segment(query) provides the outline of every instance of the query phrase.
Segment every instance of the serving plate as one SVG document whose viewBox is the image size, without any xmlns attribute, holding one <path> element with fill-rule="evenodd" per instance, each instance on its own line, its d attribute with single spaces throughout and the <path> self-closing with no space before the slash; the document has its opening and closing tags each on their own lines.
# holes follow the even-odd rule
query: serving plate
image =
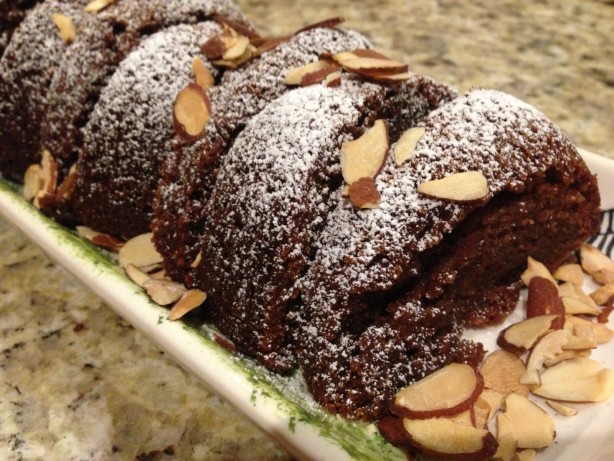
<svg viewBox="0 0 614 461">
<path fill-rule="evenodd" d="M 242 412 L 299 459 L 330 460 L 405 460 L 405 456 L 382 438 L 372 424 L 349 422 L 323 411 L 312 401 L 299 375 L 282 377 L 268 371 L 249 358 L 231 353 L 216 343 L 209 327 L 181 321 L 171 322 L 166 319 L 168 310 L 152 302 L 117 266 L 113 256 L 83 240 L 70 231 L 45 217 L 22 198 L 19 187 L 0 178 L 0 213 L 20 229 L 34 242 L 102 298 L 121 316 L 146 335 L 181 365 L 199 377 L 214 391 Z M 614 401 L 582 406 L 577 416 L 565 418 L 551 412 L 556 423 L 557 436 L 555 445 L 537 456 L 539 460 L 554 459 L 565 461 L 579 460 L 596 461 L 614 459 Z M 614 249 L 614 161 L 582 150 L 589 168 L 597 174 L 602 198 L 602 207 L 605 211 L 602 228 L 593 243 L 612 253 Z M 488 350 L 494 350 L 496 336 L 503 327 L 523 317 L 522 301 L 503 326 L 467 331 L 466 336 L 484 343 Z M 614 340 L 594 351 L 591 357 L 609 368 L 614 368 Z M 614 319 L 610 319 L 609 326 L 614 329 Z M 589 293 L 595 287 L 588 285 Z"/>
</svg>

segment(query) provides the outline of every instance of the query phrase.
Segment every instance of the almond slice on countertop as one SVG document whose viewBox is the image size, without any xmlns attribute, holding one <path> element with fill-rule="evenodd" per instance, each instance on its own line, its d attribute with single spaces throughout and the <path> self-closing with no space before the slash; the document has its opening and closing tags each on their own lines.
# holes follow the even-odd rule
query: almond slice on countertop
<svg viewBox="0 0 614 461">
<path fill-rule="evenodd" d="M 207 297 L 205 292 L 195 289 L 190 289 L 185 292 L 173 306 L 168 316 L 168 319 L 173 321 L 181 318 L 187 313 L 203 304 Z"/>
<path fill-rule="evenodd" d="M 152 240 L 153 234 L 151 233 L 145 233 L 132 238 L 124 243 L 118 254 L 118 259 L 121 266 L 126 267 L 129 263 L 141 269 L 145 266 L 156 264 L 160 264 L 163 260 L 161 255 L 157 251 Z"/>
<path fill-rule="evenodd" d="M 53 21 L 57 27 L 59 36 L 66 44 L 71 44 L 74 40 L 76 36 L 76 31 L 72 20 L 70 17 L 60 13 L 53 13 L 52 16 Z"/>
<path fill-rule="evenodd" d="M 577 414 L 578 412 L 579 411 L 575 408 L 565 405 L 562 404 L 562 403 L 550 400 L 546 400 L 546 403 L 552 408 L 559 414 L 563 416 L 573 416 Z"/>
<path fill-rule="evenodd" d="M 514 353 L 522 353 L 532 348 L 540 338 L 553 329 L 553 323 L 560 318 L 558 315 L 543 315 L 524 320 L 508 327 L 500 333 L 497 341 L 499 346 Z"/>
<path fill-rule="evenodd" d="M 29 201 L 33 200 L 43 188 L 44 182 L 41 164 L 31 164 L 27 169 L 24 175 L 24 185 L 22 194 L 25 199 Z"/>
<path fill-rule="evenodd" d="M 408 160 L 413 157 L 417 143 L 424 136 L 426 128 L 422 127 L 413 127 L 403 133 L 397 142 L 394 147 L 394 157 L 396 165 L 400 166 Z"/>
<path fill-rule="evenodd" d="M 181 284 L 167 280 L 158 280 L 150 278 L 143 283 L 143 287 L 152 300 L 158 304 L 164 306 L 174 303 L 186 292 L 186 288 Z"/>
<path fill-rule="evenodd" d="M 520 378 L 526 370 L 524 363 L 514 354 L 505 350 L 499 349 L 488 355 L 480 368 L 480 372 L 484 380 L 484 387 L 497 392 L 504 396 L 514 392 L 527 396 L 529 392 L 528 386 L 520 383 Z"/>
<path fill-rule="evenodd" d="M 345 182 L 350 185 L 361 178 L 368 177 L 375 178 L 383 166 L 387 157 L 390 145 L 387 125 L 384 120 L 376 120 L 372 127 L 365 131 L 363 135 L 352 141 L 347 141 L 342 144 L 340 158 L 342 172 Z"/>
<path fill-rule="evenodd" d="M 564 282 L 569 282 L 578 285 L 582 285 L 584 281 L 584 276 L 582 268 L 579 264 L 565 264 L 557 268 L 553 274 L 553 277 L 557 280 Z"/>
<path fill-rule="evenodd" d="M 572 402 L 600 402 L 609 399 L 614 393 L 614 371 L 603 368 L 601 364 L 592 360 L 584 358 L 579 358 L 564 361 L 544 371 L 541 375 L 541 385 L 533 390 L 533 393 L 548 399 Z"/>
<path fill-rule="evenodd" d="M 348 194 L 350 201 L 354 207 L 364 209 L 371 209 L 379 207 L 381 196 L 373 179 L 369 177 L 361 178 L 350 185 L 348 190 Z"/>
<path fill-rule="evenodd" d="M 479 171 L 466 171 L 468 172 L 456 173 L 441 179 L 427 181 L 419 185 L 417 189 L 419 193 L 440 199 L 455 201 L 469 201 L 482 199 L 486 197 L 489 192 L 487 178 Z"/>
<path fill-rule="evenodd" d="M 568 329 L 568 325 L 573 327 L 574 331 L 578 328 L 589 328 L 592 330 L 594 342 L 597 344 L 603 344 L 609 342 L 614 336 L 614 331 L 604 324 L 595 322 L 571 315 L 567 315 L 566 318 L 566 323 L 565 328 Z"/>
<path fill-rule="evenodd" d="M 526 366 L 526 371 L 521 378 L 522 383 L 532 385 L 540 385 L 539 373 L 542 369 L 546 360 L 552 359 L 562 352 L 564 347 L 568 341 L 568 333 L 564 330 L 556 330 L 547 334 L 538 341 L 531 351 Z"/>
<path fill-rule="evenodd" d="M 108 234 L 102 233 L 99 232 L 86 226 L 76 226 L 76 230 L 78 235 L 83 238 L 90 241 L 96 245 L 106 248 L 113 251 L 118 251 L 122 247 L 124 242 Z"/>
<path fill-rule="evenodd" d="M 564 296 L 565 297 L 560 298 L 564 306 L 565 314 L 572 315 L 577 315 L 582 314 L 596 316 L 600 314 L 601 310 L 596 305 L 592 305 L 581 300 L 576 298 Z"/>
<path fill-rule="evenodd" d="M 556 281 L 548 269 L 544 264 L 529 256 L 527 259 L 527 268 L 521 275 L 521 279 L 527 288 L 530 283 L 531 278 L 535 276 L 539 276 L 547 279 L 551 281 L 555 286 L 557 285 Z"/>
<path fill-rule="evenodd" d="M 403 389 L 396 394 L 390 411 L 405 418 L 432 418 L 453 416 L 468 410 L 471 408 L 483 390 L 483 377 L 470 366 L 465 364 L 452 363 Z"/>
<path fill-rule="evenodd" d="M 604 254 L 597 248 L 587 244 L 583 244 L 580 249 L 580 256 L 582 267 L 589 274 L 599 283 L 605 285 L 610 283 L 614 283 L 614 261 Z"/>
<path fill-rule="evenodd" d="M 180 91 L 175 101 L 173 112 L 173 119 L 175 131 L 180 138 L 188 142 L 193 142 L 201 135 L 210 117 L 210 102 L 206 93 L 202 87 L 195 83 L 189 83 L 185 88 Z"/>
<path fill-rule="evenodd" d="M 514 393 L 510 393 L 505 400 L 505 413 L 510 423 L 512 431 L 518 442 L 518 448 L 546 448 L 553 444 L 556 433 L 554 421 L 547 412 L 524 396 Z"/>
<path fill-rule="evenodd" d="M 214 78 L 210 70 L 204 63 L 201 58 L 197 56 L 193 59 L 192 64 L 192 70 L 195 76 L 196 83 L 202 88 L 206 91 L 213 87 L 215 82 Z"/>
<path fill-rule="evenodd" d="M 84 9 L 85 12 L 90 13 L 96 13 L 103 10 L 105 8 L 112 4 L 116 0 L 93 0 L 87 4 Z"/>
<path fill-rule="evenodd" d="M 434 418 L 430 419 L 403 419 L 403 425 L 410 443 L 425 453 L 431 455 L 444 456 L 450 459 L 481 460 L 490 459 L 497 449 L 497 443 L 495 437 L 486 429 L 479 429 L 472 426 L 456 423 L 446 418 Z"/>
</svg>

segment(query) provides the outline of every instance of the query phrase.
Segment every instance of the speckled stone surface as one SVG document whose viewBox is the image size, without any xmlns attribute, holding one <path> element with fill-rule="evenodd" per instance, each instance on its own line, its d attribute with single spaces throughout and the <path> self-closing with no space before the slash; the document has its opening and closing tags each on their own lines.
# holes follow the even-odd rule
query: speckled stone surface
<svg viewBox="0 0 614 461">
<path fill-rule="evenodd" d="M 47 258 L 19 232 L 0 219 L 0 460 L 126 460 L 143 459 L 170 460 L 252 460 L 289 459 L 288 455 L 232 409 L 174 363 L 116 315 L 95 296 Z M 265 33 L 282 34 L 319 19 L 341 15 L 347 19 L 347 26 L 367 34 L 379 50 L 410 63 L 412 69 L 466 90 L 473 87 L 490 87 L 506 91 L 537 106 L 565 130 L 578 145 L 614 158 L 611 135 L 614 131 L 614 78 L 612 28 L 614 21 L 614 6 L 609 2 L 579 0 L 534 2 L 526 0 L 457 2 L 453 1 L 366 0 L 353 2 L 315 0 L 291 2 L 279 0 L 237 0 L 246 12 Z"/>
</svg>

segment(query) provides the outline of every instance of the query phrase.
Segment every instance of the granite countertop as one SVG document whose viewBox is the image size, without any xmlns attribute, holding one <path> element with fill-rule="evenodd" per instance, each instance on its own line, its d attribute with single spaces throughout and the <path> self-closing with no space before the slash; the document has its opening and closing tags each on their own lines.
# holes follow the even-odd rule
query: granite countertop
<svg viewBox="0 0 614 461">
<path fill-rule="evenodd" d="M 284 451 L 199 382 L 177 366 L 142 335 L 113 313 L 101 300 L 45 256 L 17 230 L 0 219 L 0 460 L 181 460 L 265 460 L 290 458 Z M 367 34 L 379 50 L 409 63 L 413 70 L 446 82 L 462 91 L 475 87 L 490 87 L 507 91 L 537 106 L 565 130 L 578 145 L 614 158 L 611 141 L 614 130 L 614 78 L 612 30 L 614 7 L 611 2 L 579 0 L 534 2 L 527 0 L 457 2 L 453 1 L 364 0 L 359 2 L 314 0 L 293 2 L 277 0 L 241 0 L 237 1 L 265 34 L 283 34 L 326 17 L 345 16 L 348 26 Z"/>
</svg>

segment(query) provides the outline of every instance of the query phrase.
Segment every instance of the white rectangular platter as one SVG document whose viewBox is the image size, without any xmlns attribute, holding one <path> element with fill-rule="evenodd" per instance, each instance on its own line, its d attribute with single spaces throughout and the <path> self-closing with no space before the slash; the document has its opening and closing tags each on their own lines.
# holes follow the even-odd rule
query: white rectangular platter
<svg viewBox="0 0 614 461">
<path fill-rule="evenodd" d="M 109 255 L 79 238 L 72 232 L 45 217 L 23 199 L 17 186 L 0 179 L 0 213 L 20 229 L 49 255 L 105 300 L 116 312 L 141 331 L 185 368 L 199 377 L 212 389 L 273 437 L 298 459 L 329 460 L 404 460 L 406 456 L 383 440 L 373 425 L 348 422 L 324 412 L 315 405 L 298 377 L 281 377 L 267 371 L 248 358 L 230 353 L 210 338 L 205 329 L 179 321 L 173 322 L 166 320 L 168 310 L 155 304 L 123 274 Z M 555 445 L 539 455 L 537 460 L 555 459 L 562 461 L 598 461 L 614 459 L 614 401 L 582 406 L 578 415 L 572 418 L 565 418 L 552 413 L 557 425 L 557 437 Z M 582 152 L 587 164 L 598 177 L 604 210 L 614 210 L 614 161 L 586 152 Z M 502 326 L 466 332 L 469 337 L 483 342 L 488 350 L 493 350 L 496 337 Z M 593 353 L 592 358 L 609 368 L 614 368 L 614 340 Z M 614 232 L 614 218 L 611 212 L 604 221 L 600 233 Z M 504 326 L 522 318 L 522 301 Z M 614 319 L 610 319 L 609 326 L 614 329 Z"/>
</svg>

